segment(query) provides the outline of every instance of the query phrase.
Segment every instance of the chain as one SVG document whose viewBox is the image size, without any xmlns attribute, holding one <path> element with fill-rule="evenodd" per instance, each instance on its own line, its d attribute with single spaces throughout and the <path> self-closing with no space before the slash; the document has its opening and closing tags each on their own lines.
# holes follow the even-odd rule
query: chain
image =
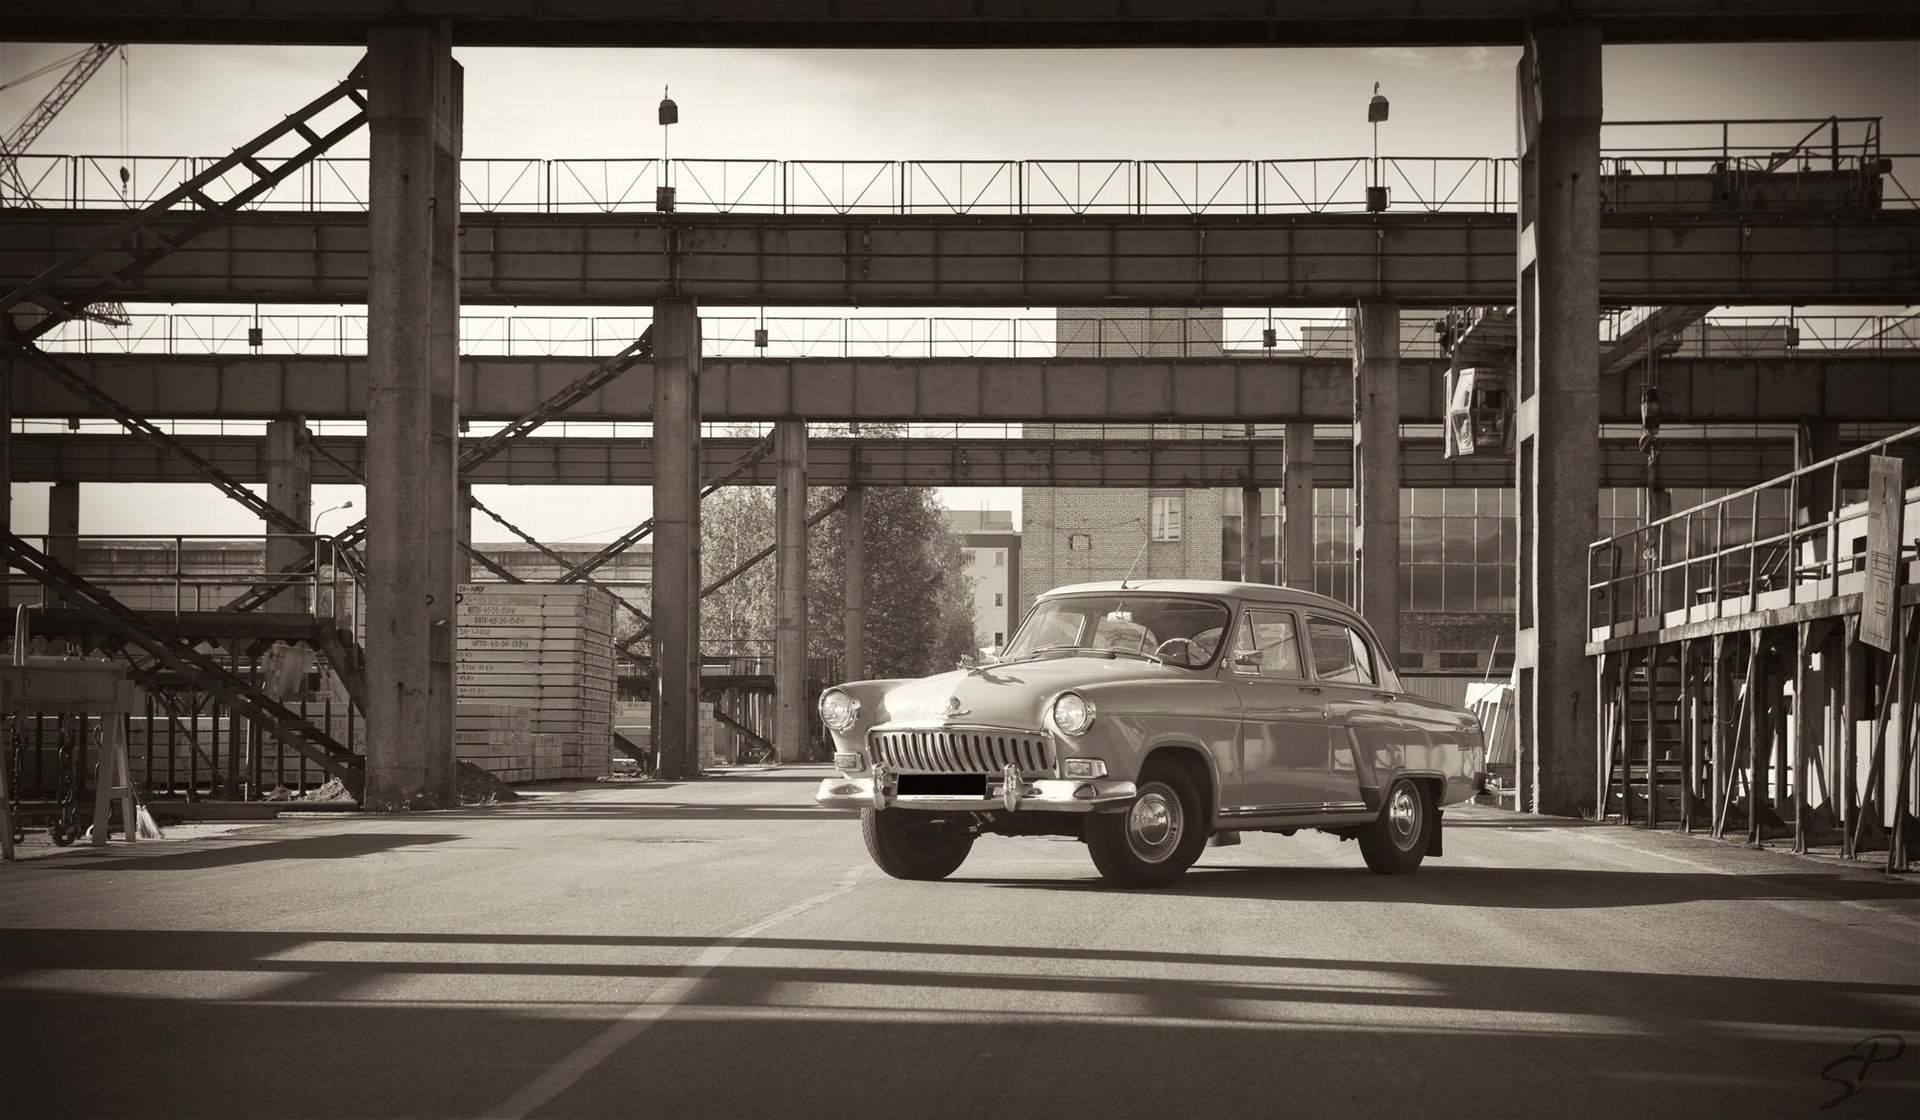
<svg viewBox="0 0 1920 1120">
<path fill-rule="evenodd" d="M 7 767 L 9 803 L 7 807 L 13 843 L 18 843 L 24 840 L 26 834 L 20 811 L 20 795 L 22 776 L 22 758 L 25 752 L 25 740 L 20 728 L 19 719 L 9 720 L 8 734 L 4 745 L 6 754 L 3 764 Z"/>
<path fill-rule="evenodd" d="M 61 716 L 56 767 L 57 787 L 57 816 L 50 829 L 51 841 L 58 846 L 70 846 L 80 837 L 79 808 L 81 776 L 85 758 L 83 728 L 85 717 Z"/>
</svg>

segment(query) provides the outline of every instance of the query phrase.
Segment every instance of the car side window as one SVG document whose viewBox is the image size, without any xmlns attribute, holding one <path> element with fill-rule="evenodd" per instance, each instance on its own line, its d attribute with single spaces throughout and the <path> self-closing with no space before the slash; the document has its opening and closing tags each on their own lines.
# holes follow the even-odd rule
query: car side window
<svg viewBox="0 0 1920 1120">
<path fill-rule="evenodd" d="M 1264 677 L 1299 680 L 1305 677 L 1294 620 L 1290 614 L 1271 611 L 1249 611 L 1248 616 L 1254 640 L 1254 647 L 1261 655 L 1260 675 Z"/>
<path fill-rule="evenodd" d="M 1236 660 L 1236 671 L 1242 674 L 1276 679 L 1299 680 L 1305 678 L 1296 628 L 1292 615 L 1282 612 L 1249 610 L 1243 615 L 1237 634 L 1234 656 L 1238 659 L 1251 655 L 1258 663 L 1250 665 Z"/>
<path fill-rule="evenodd" d="M 1323 682 L 1374 685 L 1378 677 L 1372 653 L 1364 639 L 1352 628 L 1341 622 L 1315 617 L 1309 619 L 1307 627 L 1317 677 Z"/>
</svg>

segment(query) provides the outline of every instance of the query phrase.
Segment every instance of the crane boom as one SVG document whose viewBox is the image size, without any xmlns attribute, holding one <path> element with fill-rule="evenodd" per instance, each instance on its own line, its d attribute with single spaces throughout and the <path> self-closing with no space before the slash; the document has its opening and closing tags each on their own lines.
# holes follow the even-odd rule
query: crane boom
<svg viewBox="0 0 1920 1120">
<path fill-rule="evenodd" d="M 121 44 L 99 43 L 85 49 L 42 100 L 35 105 L 4 139 L 0 139 L 0 184 L 18 205 L 32 205 L 30 192 L 17 167 L 17 157 L 27 149 L 54 118 L 119 48 Z"/>
</svg>

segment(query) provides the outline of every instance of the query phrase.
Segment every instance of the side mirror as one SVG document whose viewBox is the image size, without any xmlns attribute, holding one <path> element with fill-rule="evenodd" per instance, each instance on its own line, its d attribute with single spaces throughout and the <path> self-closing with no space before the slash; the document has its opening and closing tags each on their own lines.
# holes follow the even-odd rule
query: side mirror
<svg viewBox="0 0 1920 1120">
<path fill-rule="evenodd" d="M 1233 655 L 1232 662 L 1234 669 L 1238 672 L 1245 672 L 1258 673 L 1262 663 L 1262 656 L 1258 650 L 1238 650 Z"/>
</svg>

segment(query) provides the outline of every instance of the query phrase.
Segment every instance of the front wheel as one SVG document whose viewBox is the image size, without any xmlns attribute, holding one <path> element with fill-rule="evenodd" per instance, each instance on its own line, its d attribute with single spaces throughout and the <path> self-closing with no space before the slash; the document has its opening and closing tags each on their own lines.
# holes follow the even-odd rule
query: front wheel
<svg viewBox="0 0 1920 1120">
<path fill-rule="evenodd" d="M 1207 837 L 1200 796 L 1188 774 L 1179 768 L 1155 767 L 1143 775 L 1135 798 L 1123 812 L 1094 814 L 1087 822 L 1086 835 L 1091 857 L 1102 877 L 1122 886 L 1157 888 L 1174 883 L 1198 859 Z"/>
<path fill-rule="evenodd" d="M 879 810 L 867 808 L 862 810 L 862 834 L 871 858 L 890 877 L 909 880 L 940 880 L 952 874 L 968 857 L 975 835 L 963 826 L 944 819 L 909 810 Z"/>
<path fill-rule="evenodd" d="M 1419 867 L 1429 847 L 1437 822 L 1431 796 L 1425 786 L 1402 776 L 1390 786 L 1380 817 L 1362 828 L 1357 837 L 1362 855 L 1368 867 L 1377 874 L 1397 874 L 1410 873 Z"/>
</svg>

